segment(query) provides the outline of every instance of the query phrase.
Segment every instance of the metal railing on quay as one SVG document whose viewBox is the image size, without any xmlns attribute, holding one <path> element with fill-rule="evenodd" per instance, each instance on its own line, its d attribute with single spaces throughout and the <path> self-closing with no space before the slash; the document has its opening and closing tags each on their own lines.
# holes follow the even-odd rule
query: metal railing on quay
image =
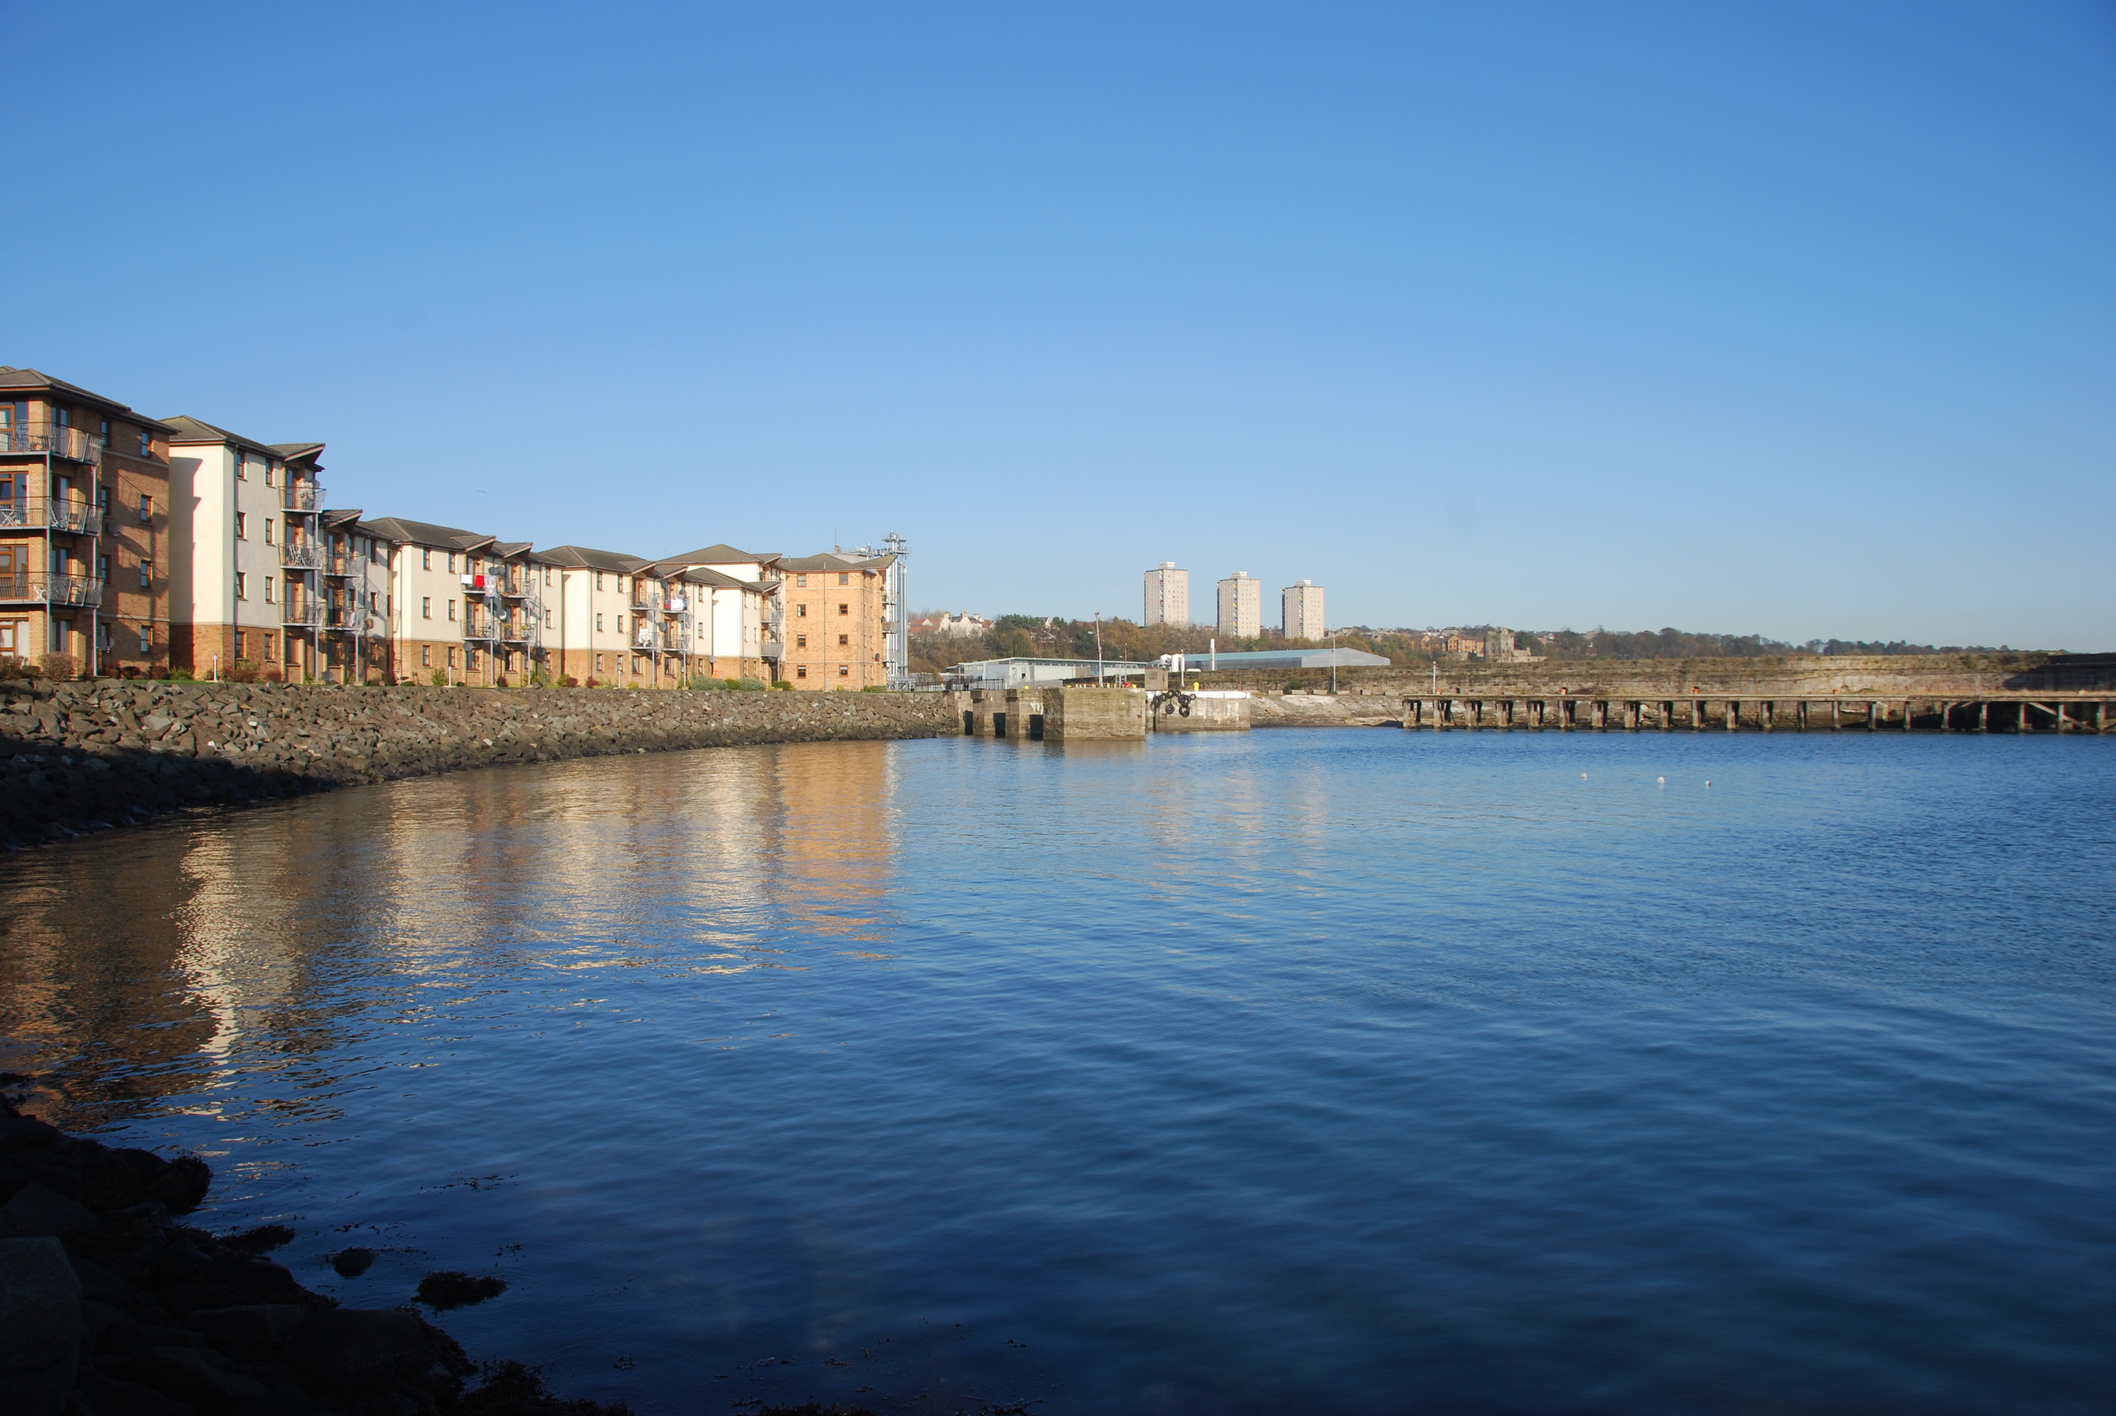
<svg viewBox="0 0 2116 1416">
<path fill-rule="evenodd" d="M 89 503 L 39 496 L 17 496 L 0 501 L 0 529 L 42 529 L 80 535 L 99 536 L 102 532 L 103 514 Z"/>
<path fill-rule="evenodd" d="M 65 575 L 26 573 L 0 577 L 0 600 L 39 602 L 52 605 L 94 608 L 101 605 L 104 582 L 98 579 Z"/>
<path fill-rule="evenodd" d="M 101 439 L 93 436 L 82 429 L 54 424 L 26 424 L 18 426 L 0 428 L 0 454 L 48 454 L 82 462 L 99 463 L 104 445 Z"/>
</svg>

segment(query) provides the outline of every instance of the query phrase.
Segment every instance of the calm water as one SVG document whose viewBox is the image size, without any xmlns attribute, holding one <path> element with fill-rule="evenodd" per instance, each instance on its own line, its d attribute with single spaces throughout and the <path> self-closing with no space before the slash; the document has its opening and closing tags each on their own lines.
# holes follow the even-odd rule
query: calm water
<svg viewBox="0 0 2116 1416">
<path fill-rule="evenodd" d="M 547 1361 L 561 1388 L 667 1412 L 809 1396 L 926 1413 L 1040 1399 L 1039 1416 L 1090 1411 L 2107 1411 L 2116 1385 L 2116 742 L 2001 737 L 1453 735 L 1314 729 L 1086 750 L 959 740 L 724 750 L 487 771 L 152 827 L 0 860 L 2 1065 L 50 1073 L 56 1119 L 215 1158 L 218 1226 L 287 1219 L 302 1236 L 283 1256 L 310 1285 L 380 1307 L 434 1266 L 501 1273 L 507 1295 L 447 1320 L 474 1353 Z M 364 1279 L 337 1281 L 322 1256 L 352 1241 L 388 1251 Z"/>
</svg>

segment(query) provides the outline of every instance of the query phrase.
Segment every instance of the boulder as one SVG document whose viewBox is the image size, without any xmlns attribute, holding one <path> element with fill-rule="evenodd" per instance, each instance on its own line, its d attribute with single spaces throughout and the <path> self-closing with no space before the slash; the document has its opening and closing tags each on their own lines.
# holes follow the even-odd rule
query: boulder
<svg viewBox="0 0 2116 1416">
<path fill-rule="evenodd" d="M 80 1319 L 80 1286 L 59 1239 L 46 1236 L 0 1239 L 0 1410 L 15 1416 L 60 1416 L 76 1376 Z"/>
</svg>

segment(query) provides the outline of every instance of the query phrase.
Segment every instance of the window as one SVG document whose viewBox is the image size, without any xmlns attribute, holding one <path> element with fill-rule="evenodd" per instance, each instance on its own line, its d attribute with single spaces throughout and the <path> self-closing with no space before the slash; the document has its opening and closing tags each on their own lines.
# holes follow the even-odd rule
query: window
<svg viewBox="0 0 2116 1416">
<path fill-rule="evenodd" d="M 804 679 L 808 676 L 808 668 L 804 665 L 798 667 L 796 671 L 797 678 Z"/>
<path fill-rule="evenodd" d="M 625 632 L 624 616 L 620 614 L 616 616 L 616 625 L 617 633 L 621 635 Z"/>
<path fill-rule="evenodd" d="M 96 503 L 98 511 L 108 514 L 111 503 L 111 493 L 108 487 L 99 487 L 96 492 Z"/>
<path fill-rule="evenodd" d="M 838 583 L 842 586 L 849 585 L 849 573 L 840 573 L 838 579 Z"/>
<path fill-rule="evenodd" d="M 268 633 L 262 636 L 263 642 L 263 657 L 267 660 L 273 658 L 274 636 Z"/>
<path fill-rule="evenodd" d="M 264 484 L 269 487 L 275 485 L 275 465 L 268 462 L 264 468 Z"/>
<path fill-rule="evenodd" d="M 838 637 L 838 642 L 840 646 L 849 646 L 849 634 L 845 634 L 841 633 Z"/>
<path fill-rule="evenodd" d="M 840 678 L 849 676 L 849 666 L 845 665 L 841 665 L 838 670 Z"/>
<path fill-rule="evenodd" d="M 11 653 L 16 652 L 19 644 L 18 633 L 20 622 L 0 622 L 0 652 Z"/>
<path fill-rule="evenodd" d="M 421 602 L 422 607 L 421 612 L 421 618 L 431 620 L 431 597 L 422 597 Z"/>
<path fill-rule="evenodd" d="M 596 621 L 595 626 L 597 632 L 602 632 L 604 628 L 603 616 L 599 611 L 596 615 Z"/>
<path fill-rule="evenodd" d="M 139 631 L 139 654 L 146 655 L 151 653 L 151 633 L 149 627 L 143 625 Z M 143 433 L 143 443 L 146 437 Z"/>
<path fill-rule="evenodd" d="M 431 552 L 429 548 L 422 548 L 421 553 L 422 562 L 421 567 L 424 570 L 431 570 Z"/>
<path fill-rule="evenodd" d="M 239 660 L 245 656 L 246 634 L 240 630 L 234 633 L 234 657 Z"/>
<path fill-rule="evenodd" d="M 268 545 L 274 544 L 274 524 L 273 519 L 268 517 L 263 521 L 263 535 L 264 543 Z"/>
<path fill-rule="evenodd" d="M 595 673 L 603 673 L 604 665 L 603 655 L 597 654 L 595 657 Z"/>
<path fill-rule="evenodd" d="M 447 617 L 450 622 L 456 621 L 456 602 L 452 597 L 447 603 Z"/>
<path fill-rule="evenodd" d="M 235 584 L 236 596 L 239 600 L 247 598 L 246 574 L 238 571 L 235 575 Z"/>
<path fill-rule="evenodd" d="M 804 603 L 795 605 L 795 615 L 797 618 L 806 617 L 807 611 L 807 605 Z"/>
<path fill-rule="evenodd" d="M 138 564 L 139 586 L 142 590 L 150 588 L 150 580 L 151 568 L 149 563 L 143 560 Z"/>
<path fill-rule="evenodd" d="M 142 429 L 139 434 L 139 456 L 143 458 L 150 456 L 152 450 L 150 433 Z"/>
<path fill-rule="evenodd" d="M 456 555 L 453 551 L 446 553 L 447 563 L 447 572 L 452 574 L 457 573 Z"/>
<path fill-rule="evenodd" d="M 421 661 L 423 667 L 432 667 L 432 649 L 429 644 L 428 646 L 422 646 L 421 653 Z"/>
<path fill-rule="evenodd" d="M 457 650 L 453 647 L 446 648 L 446 652 L 447 667 L 452 669 L 456 667 Z"/>
<path fill-rule="evenodd" d="M 849 614 L 849 604 L 845 602 L 840 602 L 838 608 L 840 615 L 844 616 Z"/>
<path fill-rule="evenodd" d="M 805 574 L 796 575 L 796 585 L 800 587 L 805 587 L 807 583 L 807 578 Z"/>
<path fill-rule="evenodd" d="M 247 480 L 248 475 L 247 468 L 247 461 L 238 453 L 235 464 L 235 469 L 238 480 Z"/>
<path fill-rule="evenodd" d="M 546 628 L 553 627 L 553 613 L 550 609 L 546 609 L 544 613 L 545 617 L 544 622 Z"/>
<path fill-rule="evenodd" d="M 274 603 L 274 589 L 275 577 L 267 576 L 263 582 L 265 603 Z"/>
<path fill-rule="evenodd" d="M 144 493 L 140 496 L 138 512 L 140 523 L 145 524 L 151 522 L 152 514 L 152 499 L 150 495 Z"/>
<path fill-rule="evenodd" d="M 235 520 L 236 524 L 236 538 L 241 539 L 247 539 L 247 513 L 237 512 Z"/>
<path fill-rule="evenodd" d="M 804 633 L 796 636 L 796 647 L 804 648 L 807 647 L 807 637 Z"/>
</svg>

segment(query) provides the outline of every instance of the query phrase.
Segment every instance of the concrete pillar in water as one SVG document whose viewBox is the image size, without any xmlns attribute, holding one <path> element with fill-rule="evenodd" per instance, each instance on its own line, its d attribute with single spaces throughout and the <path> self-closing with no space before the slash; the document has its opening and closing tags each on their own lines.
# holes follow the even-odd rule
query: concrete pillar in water
<svg viewBox="0 0 2116 1416">
<path fill-rule="evenodd" d="M 1624 707 L 1624 729 L 1628 732 L 1635 732 L 1639 729 L 1640 717 L 1640 704 L 1636 701 L 1626 701 Z"/>
<path fill-rule="evenodd" d="M 1726 700 L 1726 727 L 1729 732 L 1738 731 L 1740 718 L 1740 700 Z"/>
<path fill-rule="evenodd" d="M 1988 703 L 1980 700 L 1977 705 L 1977 726 L 1976 731 L 1980 733 L 1988 733 Z"/>
<path fill-rule="evenodd" d="M 1841 731 L 1841 710 L 1842 704 L 1840 699 L 1832 698 L 1831 702 L 1832 712 L 1832 731 Z"/>
<path fill-rule="evenodd" d="M 1056 686 L 1043 690 L 1044 740 L 1056 742 L 1091 740 L 1144 740 L 1147 732 L 1147 695 L 1144 689 Z"/>
<path fill-rule="evenodd" d="M 1761 730 L 1768 734 L 1773 730 L 1775 701 L 1766 700 L 1759 704 L 1759 714 Z"/>
</svg>

